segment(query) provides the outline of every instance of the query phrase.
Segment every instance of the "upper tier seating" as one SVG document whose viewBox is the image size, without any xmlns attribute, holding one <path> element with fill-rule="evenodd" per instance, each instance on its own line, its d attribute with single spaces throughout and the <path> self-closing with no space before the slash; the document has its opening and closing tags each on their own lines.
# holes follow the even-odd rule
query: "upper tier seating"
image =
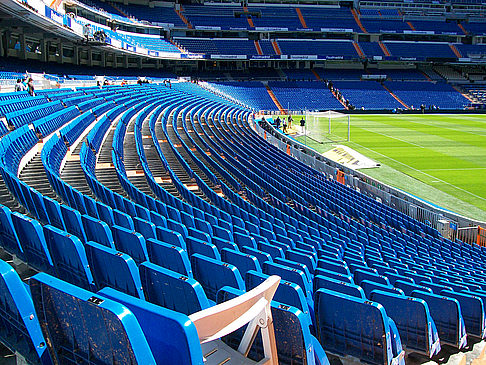
<svg viewBox="0 0 486 365">
<path fill-rule="evenodd" d="M 306 109 L 315 110 L 342 109 L 343 107 L 329 90 L 324 83 L 318 81 L 308 82 L 300 81 L 298 82 L 269 82 L 269 85 L 277 98 L 284 107 L 293 110 L 302 110 Z"/>
</svg>

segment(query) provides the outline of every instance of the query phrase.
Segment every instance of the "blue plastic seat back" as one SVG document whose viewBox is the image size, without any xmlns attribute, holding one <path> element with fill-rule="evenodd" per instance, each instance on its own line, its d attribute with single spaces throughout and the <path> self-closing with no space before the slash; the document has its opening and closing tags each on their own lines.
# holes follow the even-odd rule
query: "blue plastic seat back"
<svg viewBox="0 0 486 365">
<path fill-rule="evenodd" d="M 112 233 L 108 225 L 104 222 L 100 220 L 94 218 L 87 215 L 82 215 L 82 221 L 87 240 L 90 241 L 94 241 L 105 246 L 109 247 L 114 248 L 114 243 Z"/>
<path fill-rule="evenodd" d="M 344 355 L 354 356 L 365 362 L 372 364 L 391 364 L 393 357 L 393 352 L 388 318 L 384 309 L 381 305 L 370 301 L 342 294 L 324 289 L 319 289 L 315 294 L 315 309 L 317 324 L 317 337 L 325 350 Z"/>
<path fill-rule="evenodd" d="M 138 269 L 134 260 L 128 255 L 91 241 L 86 243 L 86 253 L 89 264 L 92 271 L 97 290 L 100 290 L 105 287 L 109 287 L 143 299 L 144 297 Z"/>
<path fill-rule="evenodd" d="M 310 283 L 309 283 L 305 274 L 302 270 L 295 269 L 290 267 L 271 262 L 265 262 L 262 268 L 264 273 L 268 275 L 278 275 L 283 279 L 294 283 L 300 286 L 304 291 L 306 298 L 312 298 L 312 288 Z"/>
<path fill-rule="evenodd" d="M 470 293 L 459 293 L 447 290 L 443 290 L 440 294 L 444 296 L 455 298 L 460 303 L 461 311 L 466 327 L 467 334 L 483 339 L 486 335 L 484 306 L 481 298 Z"/>
<path fill-rule="evenodd" d="M 431 316 L 436 326 L 441 343 L 442 344 L 449 344 L 459 348 L 460 349 L 467 345 L 467 339 L 466 330 L 459 303 L 456 299 L 450 298 L 424 291 L 417 290 L 411 293 L 412 297 L 423 299 L 427 302 Z"/>
<path fill-rule="evenodd" d="M 217 260 L 221 260 L 221 256 L 216 246 L 210 243 L 189 236 L 186 239 L 186 243 L 188 254 L 191 255 L 197 253 Z"/>
<path fill-rule="evenodd" d="M 312 255 L 306 254 L 296 250 L 289 250 L 285 253 L 286 259 L 295 261 L 305 265 L 309 271 L 313 276 L 315 271 L 316 265 L 316 263 Z"/>
<path fill-rule="evenodd" d="M 62 216 L 60 205 L 58 202 L 46 196 L 43 196 L 44 204 L 49 221 L 50 225 L 54 226 L 59 229 L 66 230 Z"/>
<path fill-rule="evenodd" d="M 403 291 L 403 290 L 394 287 L 390 284 L 391 285 L 385 285 L 368 280 L 363 280 L 360 285 L 363 289 L 367 298 L 369 298 L 370 293 L 374 290 L 380 290 L 385 292 L 392 293 L 398 295 L 405 295 Z"/>
<path fill-rule="evenodd" d="M 148 256 L 146 247 L 146 243 L 144 237 L 140 233 L 130 230 L 126 228 L 115 225 L 111 228 L 113 236 L 114 244 L 116 249 L 130 256 L 136 263 L 138 265 L 143 262 L 148 261 Z"/>
<path fill-rule="evenodd" d="M 24 256 L 27 263 L 37 270 L 53 274 L 54 270 L 51 257 L 44 237 L 43 229 L 39 222 L 17 212 L 13 212 L 11 216 L 14 227 L 18 238 L 24 252 Z"/>
<path fill-rule="evenodd" d="M 276 246 L 272 244 L 261 241 L 258 244 L 258 249 L 271 255 L 272 259 L 274 259 L 277 257 L 285 258 L 285 254 L 284 252 L 281 248 Z"/>
<path fill-rule="evenodd" d="M 93 290 L 93 277 L 90 269 L 88 263 L 84 247 L 80 240 L 75 236 L 51 226 L 47 225 L 44 228 L 44 234 L 47 246 L 49 250 L 55 271 L 57 277 L 63 278 L 63 280 L 88 290 Z"/>
<path fill-rule="evenodd" d="M 246 254 L 239 251 L 231 250 L 226 248 L 221 251 L 221 257 L 222 261 L 233 265 L 237 267 L 242 277 L 245 277 L 246 273 L 250 270 L 259 271 L 261 272 L 261 268 L 259 263 L 256 257 L 250 254 Z"/>
<path fill-rule="evenodd" d="M 134 219 L 133 217 L 133 222 L 135 227 L 135 231 L 139 233 L 146 239 L 152 238 L 156 238 L 156 229 L 155 231 L 156 225 L 151 222 L 150 221 L 135 217 Z"/>
<path fill-rule="evenodd" d="M 5 345 L 13 352 L 17 352 L 30 363 L 35 364 L 50 364 L 50 357 L 46 347 L 46 343 L 41 330 L 35 311 L 31 296 L 25 285 L 11 266 L 5 262 L 0 260 L 0 341 Z"/>
<path fill-rule="evenodd" d="M 379 290 L 374 290 L 369 294 L 369 299 L 383 305 L 388 316 L 393 319 L 399 331 L 402 344 L 408 348 L 426 353 L 430 357 L 440 351 L 440 343 L 438 339 L 437 329 L 430 315 L 427 303 L 422 299 L 409 297 Z"/>
<path fill-rule="evenodd" d="M 432 290 L 429 288 L 421 285 L 409 283 L 402 280 L 397 280 L 394 285 L 397 288 L 402 289 L 405 294 L 405 295 L 410 296 L 413 291 L 416 290 L 424 291 L 432 293 Z"/>
<path fill-rule="evenodd" d="M 235 232 L 233 235 L 234 239 L 234 241 L 237 245 L 240 250 L 242 250 L 242 247 L 245 246 L 253 248 L 257 247 L 255 239 L 249 235 L 245 235 L 240 233 Z"/>
<path fill-rule="evenodd" d="M 0 245 L 7 251 L 11 253 L 19 256 L 19 258 L 23 258 L 23 253 L 22 249 L 19 244 L 17 236 L 12 222 L 10 209 L 0 204 Z"/>
<path fill-rule="evenodd" d="M 245 290 L 245 286 L 242 278 L 237 268 L 233 265 L 203 256 L 199 254 L 195 254 L 191 256 L 191 264 L 194 277 L 202 286 L 208 298 L 214 302 L 216 301 L 216 294 L 218 290 L 224 286 L 228 286 L 236 288 L 236 289 Z"/>
<path fill-rule="evenodd" d="M 364 291 L 360 286 L 343 281 L 335 280 L 335 279 L 319 275 L 316 275 L 313 280 L 313 285 L 314 293 L 319 289 L 325 289 L 334 291 L 351 296 L 358 297 L 356 298 L 367 299 Z"/>
<path fill-rule="evenodd" d="M 147 301 L 178 312 L 184 313 L 188 315 L 209 307 L 209 303 L 202 287 L 197 281 L 193 279 L 170 270 L 148 262 L 139 265 L 140 276 L 145 295 Z"/>
<path fill-rule="evenodd" d="M 135 315 L 122 305 L 40 272 L 30 280 L 30 287 L 41 327 L 55 361 L 60 364 L 99 364 L 104 363 L 135 364 L 155 364 L 155 360 Z"/>
<path fill-rule="evenodd" d="M 317 267 L 320 268 L 336 272 L 340 274 L 347 275 L 351 275 L 347 266 L 344 262 L 340 264 L 338 264 L 329 260 L 324 259 L 321 259 L 317 260 Z"/>
<path fill-rule="evenodd" d="M 315 275 L 319 275 L 331 278 L 337 280 L 350 283 L 351 284 L 355 284 L 351 275 L 346 275 L 334 272 L 334 271 L 323 269 L 318 267 L 315 271 Z"/>
<path fill-rule="evenodd" d="M 187 250 L 184 238 L 181 234 L 177 232 L 167 228 L 160 227 L 156 227 L 157 239 L 168 244 L 177 246 L 187 251 Z"/>
<path fill-rule="evenodd" d="M 262 266 L 264 262 L 269 261 L 273 261 L 271 255 L 265 252 L 249 247 L 244 246 L 242 249 L 242 252 L 249 254 L 257 258 L 258 262 L 259 260 L 260 267 Z"/>
<path fill-rule="evenodd" d="M 307 318 L 298 308 L 273 300 L 271 306 L 279 364 L 306 365 L 314 364 L 324 365 L 328 365 L 329 363 L 324 351 L 320 345 L 310 332 Z M 243 293 L 230 287 L 223 287 L 218 293 L 217 303 L 221 303 L 234 298 Z M 249 358 L 262 358 L 264 353 L 261 339 L 258 335 L 249 353 Z M 235 349 L 239 345 L 244 331 L 241 329 L 225 337 L 224 341 Z"/>
<path fill-rule="evenodd" d="M 434 294 L 438 294 L 439 295 L 442 290 L 453 290 L 452 288 L 446 285 L 443 285 L 430 282 L 421 281 L 419 284 L 426 287 L 431 289 Z"/>
<path fill-rule="evenodd" d="M 127 308 L 135 315 L 155 359 L 154 364 L 179 364 L 183 365 L 204 364 L 203 356 L 199 342 L 197 331 L 194 325 L 185 314 L 175 312 L 170 310 L 139 299 L 110 288 L 100 290 L 99 295 L 115 301 L 121 304 Z M 139 362 L 139 364 L 150 364 L 147 362 Z"/>
<path fill-rule="evenodd" d="M 81 218 L 79 211 L 73 209 L 65 205 L 61 205 L 60 207 L 67 233 L 68 232 L 76 236 L 84 243 L 86 242 L 86 238 Z"/>
<path fill-rule="evenodd" d="M 361 269 L 358 269 L 353 272 L 354 277 L 354 281 L 356 284 L 360 284 L 363 280 L 368 280 L 381 284 L 385 285 L 389 285 L 390 284 L 387 278 L 383 276 L 366 271 Z"/>
<path fill-rule="evenodd" d="M 189 258 L 186 251 L 179 247 L 174 245 L 171 245 L 161 241 L 152 239 L 147 239 L 146 244 L 147 250 L 150 262 L 178 273 L 192 278 L 193 276 Z"/>
</svg>

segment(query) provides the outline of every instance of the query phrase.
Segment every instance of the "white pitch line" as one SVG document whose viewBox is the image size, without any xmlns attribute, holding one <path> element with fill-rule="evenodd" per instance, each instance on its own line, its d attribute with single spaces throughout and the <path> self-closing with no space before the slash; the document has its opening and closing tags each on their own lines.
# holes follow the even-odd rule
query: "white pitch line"
<svg viewBox="0 0 486 365">
<path fill-rule="evenodd" d="M 477 170 L 486 170 L 486 167 L 480 167 L 476 168 L 445 168 L 429 169 L 425 169 L 419 171 L 458 171 Z"/>
<path fill-rule="evenodd" d="M 412 167 L 404 163 L 371 149 L 367 147 L 361 145 L 355 142 L 351 142 L 363 148 L 378 154 L 386 158 L 395 162 L 411 169 L 415 171 L 423 174 L 429 177 L 452 187 L 465 193 L 475 197 L 482 200 L 486 201 L 486 198 L 477 195 L 466 190 L 455 185 L 438 178 L 423 171 Z"/>
</svg>

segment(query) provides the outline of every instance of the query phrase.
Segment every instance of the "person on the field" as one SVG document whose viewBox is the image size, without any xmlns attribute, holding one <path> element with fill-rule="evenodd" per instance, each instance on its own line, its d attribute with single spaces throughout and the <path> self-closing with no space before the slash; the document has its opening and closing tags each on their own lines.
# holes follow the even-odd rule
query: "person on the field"
<svg viewBox="0 0 486 365">
<path fill-rule="evenodd" d="M 276 127 L 276 129 L 278 129 L 280 128 L 281 121 L 279 116 L 278 115 L 275 121 Z"/>
<path fill-rule="evenodd" d="M 23 91 L 25 90 L 24 85 L 22 82 L 21 78 L 17 79 L 17 83 L 15 85 L 15 89 L 16 93 L 18 91 Z"/>
<path fill-rule="evenodd" d="M 29 78 L 27 85 L 27 90 L 30 96 L 35 96 L 34 85 L 33 79 L 31 78 Z"/>
<path fill-rule="evenodd" d="M 285 135 L 287 132 L 287 126 L 288 128 L 287 120 L 284 118 L 282 118 L 283 132 Z"/>
<path fill-rule="evenodd" d="M 288 120 L 288 126 L 287 124 L 288 129 L 290 129 L 292 125 L 293 120 L 291 115 L 289 115 Z"/>
<path fill-rule="evenodd" d="M 304 118 L 302 117 L 300 121 L 301 133 L 302 134 L 304 134 L 305 130 L 305 122 L 306 122 Z"/>
</svg>

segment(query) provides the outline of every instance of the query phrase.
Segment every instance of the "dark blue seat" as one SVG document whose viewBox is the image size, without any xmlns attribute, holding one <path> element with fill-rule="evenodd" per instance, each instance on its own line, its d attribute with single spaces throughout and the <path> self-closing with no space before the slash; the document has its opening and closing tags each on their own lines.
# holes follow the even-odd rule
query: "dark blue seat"
<svg viewBox="0 0 486 365">
<path fill-rule="evenodd" d="M 347 282 L 351 284 L 355 284 L 352 276 L 350 275 L 346 275 L 334 272 L 334 271 L 323 269 L 318 267 L 315 271 L 315 275 L 319 275 L 335 279 L 336 280 Z"/>
<path fill-rule="evenodd" d="M 391 285 L 385 285 L 368 280 L 363 280 L 360 285 L 363 289 L 365 293 L 367 298 L 369 298 L 369 294 L 374 290 L 378 290 L 382 291 L 399 295 L 405 295 L 403 291 L 403 290 L 394 287 L 390 284 Z"/>
<path fill-rule="evenodd" d="M 375 282 L 384 285 L 390 285 L 390 283 L 386 277 L 366 271 L 361 269 L 358 269 L 353 272 L 354 277 L 354 281 L 356 284 L 360 284 L 363 280 L 367 280 Z"/>
<path fill-rule="evenodd" d="M 374 290 L 367 296 L 370 300 L 377 302 L 384 306 L 388 316 L 393 319 L 399 331 L 402 344 L 407 350 L 416 351 L 423 353 L 430 357 L 438 353 L 441 349 L 438 333 L 434 321 L 430 315 L 428 306 L 425 300 L 405 296 L 379 290 Z"/>
<path fill-rule="evenodd" d="M 199 239 L 191 237 L 186 237 L 186 244 L 189 257 L 190 256 L 197 253 L 217 260 L 221 260 L 221 256 L 216 246 L 208 242 L 203 241 Z"/>
<path fill-rule="evenodd" d="M 319 289 L 315 294 L 315 310 L 317 325 L 317 337 L 324 350 L 342 355 L 350 355 L 370 364 L 392 364 L 397 363 L 404 364 L 404 355 L 399 338 L 393 338 L 389 319 L 383 307 L 377 303 L 324 289 Z"/>
<path fill-rule="evenodd" d="M 87 240 L 90 241 L 94 241 L 108 247 L 114 248 L 114 243 L 112 233 L 108 225 L 103 221 L 94 218 L 87 215 L 82 215 L 82 221 Z"/>
<path fill-rule="evenodd" d="M 156 227 L 157 239 L 168 244 L 177 246 L 187 251 L 187 250 L 184 238 L 181 234 L 175 231 L 171 230 L 167 228 L 160 227 Z"/>
<path fill-rule="evenodd" d="M 152 239 L 148 239 L 146 242 L 147 252 L 149 257 L 149 261 L 155 264 L 192 278 L 192 270 L 187 252 L 180 247 L 179 246 L 171 245 L 161 241 Z"/>
<path fill-rule="evenodd" d="M 30 285 L 37 313 L 41 314 L 39 320 L 47 336 L 47 343 L 52 354 L 63 364 L 74 363 L 83 364 L 106 363 L 133 364 L 161 364 L 165 363 L 184 364 L 202 363 L 202 354 L 195 326 L 189 321 L 187 316 L 163 308 L 108 288 L 97 295 L 42 273 L 31 278 Z M 73 311 L 73 307 L 79 310 Z"/>
<path fill-rule="evenodd" d="M 242 249 L 242 252 L 249 254 L 257 258 L 261 267 L 265 261 L 273 261 L 273 260 L 270 254 L 254 248 L 244 246 Z"/>
<path fill-rule="evenodd" d="M 13 212 L 11 216 L 12 220 L 17 236 L 22 247 L 24 258 L 29 265 L 38 270 L 52 274 L 54 273 L 54 269 L 52 261 L 44 236 L 43 229 L 39 222 L 17 212 Z"/>
<path fill-rule="evenodd" d="M 221 251 L 221 260 L 237 267 L 242 277 L 245 277 L 246 273 L 251 270 L 257 271 L 261 272 L 262 270 L 260 265 L 256 257 L 250 254 L 246 254 L 239 251 L 232 250 L 225 248 Z"/>
<path fill-rule="evenodd" d="M 467 337 L 466 330 L 459 303 L 456 299 L 450 298 L 424 291 L 416 290 L 411 293 L 412 297 L 422 299 L 426 301 L 428 305 L 431 317 L 436 325 L 441 344 L 441 345 L 448 344 L 456 347 L 460 349 L 465 347 L 467 344 Z"/>
<path fill-rule="evenodd" d="M 97 290 L 100 290 L 105 287 L 111 287 L 136 297 L 144 299 L 144 296 L 137 266 L 135 262 L 129 255 L 119 252 L 114 249 L 90 241 L 86 243 L 86 255 L 93 275 Z"/>
<path fill-rule="evenodd" d="M 209 307 L 209 303 L 202 287 L 197 281 L 173 271 L 148 262 L 145 262 L 139 266 L 140 277 L 146 300 L 154 304 L 179 312 L 184 313 L 188 315 Z"/>
<path fill-rule="evenodd" d="M 245 286 L 242 278 L 237 268 L 233 265 L 198 254 L 191 255 L 191 264 L 194 277 L 202 286 L 209 300 L 215 302 L 217 291 L 224 286 L 228 286 L 236 288 L 236 289 L 245 290 Z"/>
<path fill-rule="evenodd" d="M 432 289 L 429 288 L 421 285 L 409 283 L 402 280 L 397 280 L 394 285 L 395 287 L 400 289 L 404 292 L 406 296 L 410 296 L 413 291 L 416 290 L 424 291 L 428 292 L 433 293 Z"/>
<path fill-rule="evenodd" d="M 12 222 L 11 213 L 10 209 L 0 204 L 0 245 L 9 253 L 18 255 L 20 259 L 23 258 L 23 251 L 20 245 Z"/>
<path fill-rule="evenodd" d="M 47 246 L 49 250 L 53 264 L 56 277 L 62 278 L 63 280 L 88 290 L 94 290 L 94 283 L 92 274 L 88 263 L 84 246 L 78 238 L 66 232 L 47 224 L 44 228 L 44 234 Z"/>
<path fill-rule="evenodd" d="M 28 289 L 11 266 L 0 259 L 0 341 L 12 351 L 17 353 L 29 363 L 34 364 L 51 364 L 51 359 L 39 323 L 31 296 Z"/>
<path fill-rule="evenodd" d="M 364 291 L 360 286 L 343 281 L 336 280 L 325 276 L 320 275 L 316 275 L 313 280 L 313 285 L 314 293 L 319 289 L 325 289 L 335 291 L 341 293 L 359 298 L 366 299 L 366 296 Z"/>
<path fill-rule="evenodd" d="M 347 276 L 351 275 L 351 274 L 348 267 L 347 266 L 344 262 L 338 263 L 340 264 L 324 259 L 319 259 L 317 263 L 317 267 L 320 268 L 339 273 Z"/>
<path fill-rule="evenodd" d="M 459 293 L 447 290 L 442 290 L 440 294 L 444 296 L 454 298 L 459 302 L 461 309 L 461 313 L 466 327 L 466 331 L 469 336 L 474 336 L 484 340 L 486 334 L 486 322 L 484 306 L 483 302 L 481 298 L 470 293 Z"/>
<path fill-rule="evenodd" d="M 62 205 L 60 206 L 63 219 L 66 229 L 66 231 L 78 237 L 82 243 L 86 243 L 86 238 L 81 218 L 81 214 L 76 210 L 69 207 L 70 206 Z"/>
<path fill-rule="evenodd" d="M 120 226 L 115 225 L 111 228 L 115 247 L 119 251 L 128 254 L 138 265 L 143 262 L 148 261 L 148 256 L 146 247 L 146 243 L 144 237 L 139 233 Z"/>
<path fill-rule="evenodd" d="M 312 301 L 312 287 L 307 278 L 304 271 L 297 269 L 293 268 L 273 262 L 265 262 L 262 268 L 264 273 L 268 275 L 278 275 L 284 280 L 292 282 L 300 286 L 303 290 L 305 295 L 308 300 Z"/>
</svg>

